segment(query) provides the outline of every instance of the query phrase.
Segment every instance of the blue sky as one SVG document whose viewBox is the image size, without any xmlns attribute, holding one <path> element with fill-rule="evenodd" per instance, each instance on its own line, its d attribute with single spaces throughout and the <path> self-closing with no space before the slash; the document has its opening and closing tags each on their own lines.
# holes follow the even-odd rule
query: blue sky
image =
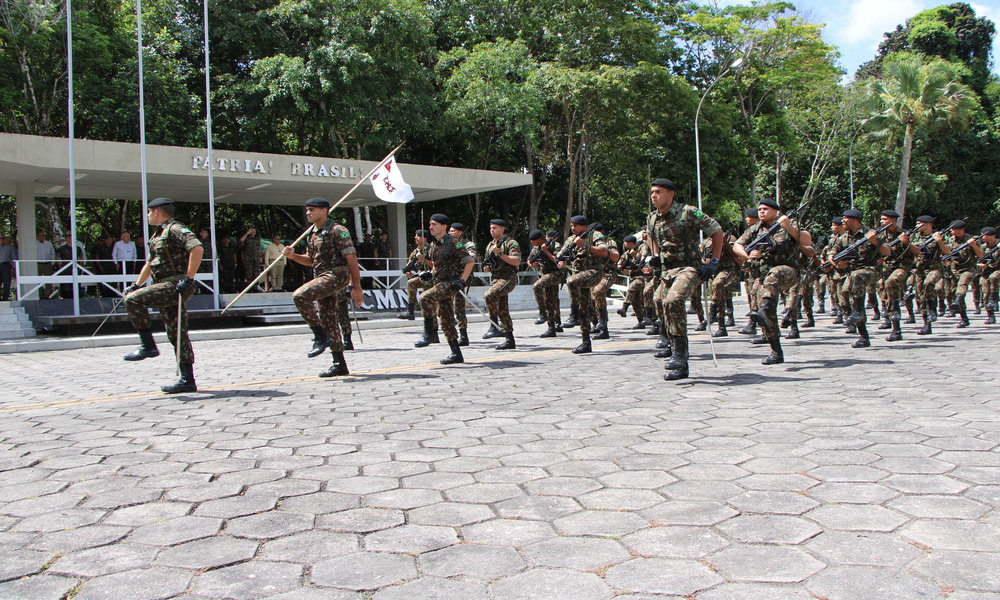
<svg viewBox="0 0 1000 600">
<path fill-rule="evenodd" d="M 824 40 L 840 49 L 841 63 L 851 77 L 860 65 L 874 57 L 885 32 L 895 29 L 897 24 L 905 24 L 906 20 L 921 11 L 932 7 L 949 4 L 952 0 L 789 0 L 812 22 L 825 23 Z M 976 10 L 977 16 L 986 16 L 1000 27 L 1000 0 L 982 0 L 974 1 L 964 0 Z M 997 63 L 999 39 L 994 39 L 994 71 L 1000 73 Z M 736 2 L 729 0 L 719 0 L 718 5 L 745 4 L 750 2 Z"/>
</svg>

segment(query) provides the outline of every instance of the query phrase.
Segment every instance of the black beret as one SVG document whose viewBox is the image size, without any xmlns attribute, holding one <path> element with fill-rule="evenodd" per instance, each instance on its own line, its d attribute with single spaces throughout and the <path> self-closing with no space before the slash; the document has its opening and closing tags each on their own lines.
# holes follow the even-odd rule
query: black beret
<svg viewBox="0 0 1000 600">
<path fill-rule="evenodd" d="M 558 235 L 558 232 L 555 230 L 548 230 L 546 233 L 547 236 L 554 237 Z"/>
<path fill-rule="evenodd" d="M 456 222 L 452 223 L 450 227 L 455 229 L 459 231 L 466 231 L 467 227 L 464 224 Z"/>
<path fill-rule="evenodd" d="M 843 217 L 835 217 L 832 219 L 832 223 L 838 225 L 843 225 Z"/>
<path fill-rule="evenodd" d="M 967 225 L 965 221 L 960 219 L 954 221 L 949 225 L 949 229 L 966 229 Z"/>
<path fill-rule="evenodd" d="M 330 203 L 326 199 L 317 197 L 309 199 L 305 202 L 305 206 L 309 207 L 330 208 Z"/>
<path fill-rule="evenodd" d="M 451 225 L 452 222 L 450 218 L 443 214 L 437 213 L 431 215 L 430 220 L 438 223 L 444 225 Z"/>
<path fill-rule="evenodd" d="M 758 201 L 758 206 L 763 205 L 780 211 L 780 207 L 778 203 L 772 199 L 767 198 L 763 198 Z"/>
<path fill-rule="evenodd" d="M 624 237 L 623 241 L 627 243 L 629 242 L 632 243 L 637 243 L 637 238 L 633 235 L 629 235 Z"/>
<path fill-rule="evenodd" d="M 886 216 L 895 219 L 899 219 L 900 215 L 897 211 L 890 209 L 888 209 L 881 212 L 881 216 Z"/>
<path fill-rule="evenodd" d="M 602 233 L 606 231 L 606 226 L 602 223 L 596 223 L 593 228 L 595 231 L 602 232 Z"/>
<path fill-rule="evenodd" d="M 671 180 L 664 178 L 659 178 L 652 181 L 651 186 L 655 186 L 674 191 L 677 189 L 674 184 Z"/>
<path fill-rule="evenodd" d="M 489 223 L 491 224 L 489 225 L 496 225 L 504 227 L 508 227 L 508 223 L 505 220 L 501 219 L 491 219 Z"/>
<path fill-rule="evenodd" d="M 756 208 L 747 208 L 744 213 L 745 217 L 754 218 L 759 218 L 759 216 L 758 212 Z"/>
<path fill-rule="evenodd" d="M 924 215 L 917 217 L 916 221 L 918 222 L 927 223 L 933 223 L 935 220 L 935 218 L 931 216 L 927 215 Z"/>
<path fill-rule="evenodd" d="M 570 223 L 573 224 L 585 226 L 589 225 L 589 222 L 586 217 L 581 215 L 576 215 L 578 216 L 574 216 L 570 219 Z"/>
<path fill-rule="evenodd" d="M 856 209 L 846 209 L 843 213 L 843 217 L 850 218 L 858 219 L 859 220 L 863 219 L 863 215 L 861 211 Z"/>
<path fill-rule="evenodd" d="M 529 233 L 528 238 L 530 240 L 536 240 L 542 238 L 544 234 L 540 230 L 536 229 L 534 229 Z"/>
<path fill-rule="evenodd" d="M 430 239 L 431 235 L 429 231 L 424 229 L 418 229 L 414 234 L 425 238 L 426 239 Z"/>
<path fill-rule="evenodd" d="M 997 234 L 997 229 L 994 227 L 988 226 L 982 228 L 981 233 L 983 235 L 987 235 L 996 236 Z"/>
<path fill-rule="evenodd" d="M 161 206 L 168 205 L 172 205 L 175 203 L 172 199 L 164 197 L 159 197 L 149 202 L 147 206 L 149 208 L 155 208 Z"/>
</svg>

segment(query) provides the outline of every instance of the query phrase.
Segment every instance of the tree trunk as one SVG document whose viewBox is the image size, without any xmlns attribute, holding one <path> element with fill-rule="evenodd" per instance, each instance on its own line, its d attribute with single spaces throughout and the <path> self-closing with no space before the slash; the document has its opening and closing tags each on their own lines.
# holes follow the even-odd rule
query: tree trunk
<svg viewBox="0 0 1000 600">
<path fill-rule="evenodd" d="M 906 127 L 903 146 L 903 153 L 901 165 L 899 185 L 895 210 L 902 217 L 905 213 L 908 179 L 908 174 L 910 166 L 912 153 L 912 148 L 915 128 L 913 123 L 909 122 Z"/>
</svg>

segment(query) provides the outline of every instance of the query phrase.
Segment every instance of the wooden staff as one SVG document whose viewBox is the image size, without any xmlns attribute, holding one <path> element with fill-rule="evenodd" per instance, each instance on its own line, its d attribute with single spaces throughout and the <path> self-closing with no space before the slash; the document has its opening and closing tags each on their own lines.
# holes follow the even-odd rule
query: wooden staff
<svg viewBox="0 0 1000 600">
<path fill-rule="evenodd" d="M 378 169 L 386 163 L 398 150 L 403 145 L 402 143 L 395 148 L 362 178 L 330 208 L 331 212 L 341 204 L 345 200 L 364 182 Z M 276 259 L 266 268 L 238 295 L 220 312 L 224 313 L 251 289 L 280 261 Z M 291 244 L 292 248 L 296 246 L 312 231 L 313 227 L 311 225 Z"/>
</svg>

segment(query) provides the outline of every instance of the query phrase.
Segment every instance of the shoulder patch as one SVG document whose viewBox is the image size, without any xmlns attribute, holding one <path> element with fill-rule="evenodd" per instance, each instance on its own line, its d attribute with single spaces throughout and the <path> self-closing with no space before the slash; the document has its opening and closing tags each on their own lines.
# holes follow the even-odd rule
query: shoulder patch
<svg viewBox="0 0 1000 600">
<path fill-rule="evenodd" d="M 464 244 L 460 242 L 456 242 L 455 244 L 455 248 L 457 249 L 461 249 L 465 247 L 465 245 Z"/>
<path fill-rule="evenodd" d="M 339 237 L 342 239 L 346 239 L 350 237 L 350 232 L 346 230 L 343 230 L 339 232 Z"/>
<path fill-rule="evenodd" d="M 701 209 L 695 208 L 693 212 L 693 215 L 697 218 L 703 218 L 706 216 Z"/>
</svg>

